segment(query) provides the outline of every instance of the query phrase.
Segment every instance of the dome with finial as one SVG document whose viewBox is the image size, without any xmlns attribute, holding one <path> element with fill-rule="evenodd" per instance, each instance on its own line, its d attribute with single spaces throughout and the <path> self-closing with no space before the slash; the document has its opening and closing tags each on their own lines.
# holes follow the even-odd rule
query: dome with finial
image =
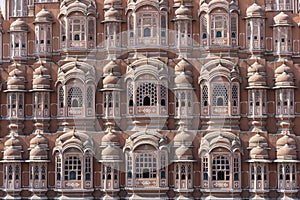
<svg viewBox="0 0 300 200">
<path fill-rule="evenodd" d="M 10 27 L 10 31 L 13 32 L 19 32 L 19 31 L 23 32 L 27 32 L 28 30 L 28 26 L 27 24 L 23 19 L 19 18 L 18 19 L 11 23 Z"/>
<path fill-rule="evenodd" d="M 252 5 L 247 8 L 246 12 L 246 16 L 247 18 L 254 17 L 263 17 L 265 16 L 265 12 L 263 8 L 259 5 L 257 3 L 253 3 Z"/>
<path fill-rule="evenodd" d="M 109 125 L 107 133 L 104 135 L 101 141 L 101 145 L 104 146 L 108 145 L 110 144 L 119 145 L 119 138 L 114 132 L 113 134 L 112 125 Z"/>
<path fill-rule="evenodd" d="M 281 12 L 273 18 L 274 24 L 274 26 L 290 26 L 292 25 L 291 18 L 290 19 L 289 15 L 288 15 L 283 12 Z"/>
<path fill-rule="evenodd" d="M 51 12 L 50 12 L 44 8 L 39 12 L 37 13 L 35 19 L 34 23 L 52 23 L 54 22 Z"/>
</svg>

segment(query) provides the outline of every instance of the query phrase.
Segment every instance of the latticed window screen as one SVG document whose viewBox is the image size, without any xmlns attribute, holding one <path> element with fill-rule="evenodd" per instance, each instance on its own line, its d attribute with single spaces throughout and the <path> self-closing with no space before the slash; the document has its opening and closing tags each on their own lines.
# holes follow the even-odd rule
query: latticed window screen
<svg viewBox="0 0 300 200">
<path fill-rule="evenodd" d="M 128 88 L 128 98 L 127 96 L 128 100 L 128 106 L 132 107 L 133 105 L 133 87 L 132 82 L 128 82 L 127 86 Z"/>
<path fill-rule="evenodd" d="M 141 83 L 138 88 L 137 91 L 137 105 L 140 106 L 155 106 L 157 103 L 157 89 L 155 84 L 151 83 Z"/>
<path fill-rule="evenodd" d="M 61 164 L 61 159 L 57 154 L 56 159 L 56 178 L 57 180 L 61 180 L 61 170 L 62 162 Z"/>
<path fill-rule="evenodd" d="M 232 88 L 232 106 L 238 106 L 239 101 L 238 103 L 239 94 L 238 87 L 237 85 L 233 85 Z"/>
<path fill-rule="evenodd" d="M 67 98 L 68 102 L 66 103 L 68 103 L 68 107 L 82 107 L 83 103 L 83 101 L 82 90 L 78 87 L 73 87 L 69 89 L 68 94 L 68 100 Z"/>
<path fill-rule="evenodd" d="M 208 89 L 207 85 L 204 85 L 202 89 L 202 105 L 204 106 L 208 106 Z"/>
<path fill-rule="evenodd" d="M 208 158 L 206 157 L 205 156 L 202 160 L 203 174 L 203 180 L 208 180 Z"/>
<path fill-rule="evenodd" d="M 20 167 L 18 164 L 15 168 L 15 180 L 19 180 L 20 178 Z"/>
<path fill-rule="evenodd" d="M 46 169 L 45 165 L 42 165 L 41 168 L 41 179 L 44 180 L 46 179 Z"/>
<path fill-rule="evenodd" d="M 90 108 L 92 107 L 93 103 L 93 89 L 90 87 L 88 87 L 87 92 L 87 107 Z"/>
<path fill-rule="evenodd" d="M 224 156 L 217 156 L 213 159 L 212 168 L 212 180 L 230 180 L 230 166 L 228 158 Z"/>
<path fill-rule="evenodd" d="M 9 165 L 8 170 L 8 180 L 12 180 L 13 178 L 13 169 L 11 165 Z"/>
<path fill-rule="evenodd" d="M 239 158 L 235 157 L 234 160 L 234 167 L 233 165 L 234 169 L 234 179 L 235 181 L 239 180 Z"/>
<path fill-rule="evenodd" d="M 166 106 L 167 96 L 167 89 L 164 85 L 160 85 L 160 92 L 161 100 L 160 98 L 161 104 L 161 106 Z"/>
<path fill-rule="evenodd" d="M 212 102 L 213 106 L 228 106 L 228 91 L 224 83 L 217 83 L 213 85 L 213 87 Z"/>
<path fill-rule="evenodd" d="M 82 168 L 80 159 L 78 157 L 74 156 L 70 156 L 66 158 L 64 164 L 64 174 L 65 180 L 81 180 L 81 172 Z"/>
<path fill-rule="evenodd" d="M 132 178 L 132 158 L 128 153 L 127 156 L 127 178 Z"/>
<path fill-rule="evenodd" d="M 138 153 L 136 157 L 135 164 L 136 174 L 136 178 L 156 178 L 157 172 L 156 174 L 157 162 L 155 155 L 151 153 Z"/>
<path fill-rule="evenodd" d="M 201 28 L 201 32 L 202 36 L 201 34 L 202 39 L 207 39 L 208 35 L 207 37 L 207 20 L 206 16 L 202 16 L 200 20 L 201 20 L 201 26 L 202 24 Z"/>
<path fill-rule="evenodd" d="M 59 107 L 62 108 L 64 107 L 64 90 L 61 86 L 59 89 Z"/>
<path fill-rule="evenodd" d="M 87 156 L 85 159 L 85 180 L 91 180 L 91 160 L 90 156 Z"/>
<path fill-rule="evenodd" d="M 166 159 L 166 155 L 165 154 L 161 154 L 161 177 L 159 178 L 166 178 L 166 170 L 165 172 L 167 164 Z"/>
</svg>

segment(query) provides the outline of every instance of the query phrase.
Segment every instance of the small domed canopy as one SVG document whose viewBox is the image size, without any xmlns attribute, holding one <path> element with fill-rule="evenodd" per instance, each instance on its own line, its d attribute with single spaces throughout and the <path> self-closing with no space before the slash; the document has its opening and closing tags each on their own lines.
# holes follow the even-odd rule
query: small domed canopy
<svg viewBox="0 0 300 200">
<path fill-rule="evenodd" d="M 109 75 L 107 76 L 103 79 L 103 83 L 104 85 L 113 84 L 117 84 L 119 80 L 120 79 L 116 76 L 113 75 Z"/>
<path fill-rule="evenodd" d="M 274 24 L 274 26 L 291 26 L 292 24 L 291 19 L 288 15 L 283 12 L 281 12 L 273 18 Z"/>
<path fill-rule="evenodd" d="M 108 9 L 112 7 L 112 6 L 115 7 L 121 7 L 122 5 L 122 0 L 104 0 L 104 9 Z"/>
<path fill-rule="evenodd" d="M 46 76 L 50 76 L 51 74 L 50 75 L 50 70 L 41 63 L 40 66 L 35 69 L 33 73 L 34 76 L 38 76 L 41 75 Z"/>
<path fill-rule="evenodd" d="M 288 66 L 284 63 L 278 67 L 275 71 L 275 75 L 282 74 L 284 72 L 289 73 L 287 74 L 293 73 L 293 70 Z"/>
<path fill-rule="evenodd" d="M 12 132 L 10 135 L 10 137 L 4 144 L 4 155 L 3 159 L 6 160 L 18 160 L 22 159 L 22 145 L 21 141 L 17 138 L 16 133 Z"/>
<path fill-rule="evenodd" d="M 34 23 L 53 23 L 54 21 L 51 13 L 45 9 L 43 8 L 41 11 L 36 14 L 36 17 Z"/>
<path fill-rule="evenodd" d="M 263 8 L 256 3 L 253 3 L 252 5 L 247 8 L 246 12 L 246 16 L 247 18 L 254 17 L 263 17 L 265 16 L 265 12 Z"/>
<path fill-rule="evenodd" d="M 121 159 L 121 149 L 119 147 L 109 144 L 111 145 L 109 145 L 105 148 L 102 150 L 101 155 L 101 159 L 107 161 L 107 160 L 116 161 L 120 161 Z"/>
<path fill-rule="evenodd" d="M 116 62 L 112 60 L 113 61 L 111 61 L 106 65 L 104 66 L 103 71 L 104 76 L 107 75 L 111 74 L 116 75 L 121 75 L 121 70 L 120 65 L 116 63 Z"/>
<path fill-rule="evenodd" d="M 47 149 L 48 145 L 48 139 L 41 134 L 39 130 L 37 131 L 37 135 L 30 140 L 30 147 L 32 148 L 36 146 L 37 145 L 41 145 L 39 146 L 46 147 Z"/>
<path fill-rule="evenodd" d="M 3 159 L 8 160 L 21 160 L 22 158 L 22 151 L 20 149 L 12 148 L 14 147 L 11 147 L 7 148 L 4 150 L 4 154 L 2 155 L 4 155 Z"/>
<path fill-rule="evenodd" d="M 181 5 L 175 12 L 175 19 L 190 19 L 192 18 L 191 14 L 192 14 L 191 10 L 184 5 Z"/>
<path fill-rule="evenodd" d="M 105 12 L 104 17 L 104 21 L 120 21 L 120 11 L 114 8 L 115 7 L 110 7 L 110 9 L 109 10 Z"/>
<path fill-rule="evenodd" d="M 190 72 L 191 74 L 192 69 L 192 65 L 185 59 L 184 58 L 180 60 L 175 66 L 175 72 Z"/>
<path fill-rule="evenodd" d="M 7 91 L 16 90 L 25 90 L 25 75 L 23 71 L 18 68 L 18 64 L 14 64 L 15 68 L 11 71 L 10 70 L 9 75 L 7 83 L 7 88 L 6 93 Z"/>
<path fill-rule="evenodd" d="M 183 145 L 181 144 L 187 145 L 191 145 L 193 141 L 193 139 L 192 135 L 191 135 L 185 131 L 182 131 L 176 135 L 173 140 L 174 142 L 174 146 L 178 146 L 176 147 Z"/>
<path fill-rule="evenodd" d="M 103 136 L 102 140 L 101 141 L 101 145 L 104 146 L 111 144 L 119 145 L 119 140 L 118 136 L 114 133 L 112 131 L 110 127 L 109 130 L 107 134 Z"/>
<path fill-rule="evenodd" d="M 250 138 L 249 142 L 249 146 L 250 148 L 254 148 L 258 146 L 265 147 L 269 146 L 268 145 L 267 139 L 259 134 L 258 132 L 257 134 L 256 134 L 252 137 Z"/>
<path fill-rule="evenodd" d="M 28 26 L 27 24 L 23 19 L 19 18 L 12 23 L 11 24 L 10 28 L 10 32 L 27 32 L 28 30 Z"/>
<path fill-rule="evenodd" d="M 285 72 L 283 72 L 283 73 L 278 76 L 277 75 L 276 81 L 277 83 L 282 82 L 289 83 L 293 83 L 293 79 L 290 75 Z"/>
<path fill-rule="evenodd" d="M 253 159 L 268 159 L 268 153 L 266 149 L 260 146 L 256 146 L 258 147 L 253 147 L 255 148 L 251 149 L 250 154 L 250 158 Z"/>
<path fill-rule="evenodd" d="M 47 160 L 48 158 L 48 153 L 47 149 L 43 148 L 39 145 L 36 145 L 32 150 L 31 148 L 30 155 L 30 160 Z"/>
<path fill-rule="evenodd" d="M 248 68 L 247 72 L 248 70 L 248 76 L 249 76 L 257 72 L 260 73 L 265 73 L 266 71 L 265 67 L 257 61 L 256 61 Z"/>
<path fill-rule="evenodd" d="M 186 74 L 182 72 L 183 73 L 181 73 L 175 77 L 175 81 L 174 79 L 175 84 L 191 84 L 192 82 L 192 78 L 188 75 L 186 75 Z"/>
<path fill-rule="evenodd" d="M 254 86 L 264 86 L 268 85 L 266 83 L 266 77 L 261 74 L 257 72 L 255 73 L 251 76 L 250 76 L 248 80 L 249 86 L 249 87 Z"/>
<path fill-rule="evenodd" d="M 283 136 L 277 140 L 276 144 L 276 148 L 279 149 L 286 145 L 287 144 L 291 147 L 296 148 L 296 142 L 292 137 L 288 135 L 285 135 Z"/>
<path fill-rule="evenodd" d="M 193 156 L 192 149 L 184 145 L 179 146 L 181 147 L 176 148 L 175 153 L 175 160 L 193 160 Z"/>
<path fill-rule="evenodd" d="M 33 89 L 50 89 L 50 80 L 47 78 L 43 76 L 38 76 L 34 78 L 33 81 Z"/>
<path fill-rule="evenodd" d="M 295 148 L 293 148 L 288 144 L 286 144 L 278 150 L 277 151 L 277 159 L 282 160 L 296 160 L 297 158 L 297 154 Z"/>
</svg>

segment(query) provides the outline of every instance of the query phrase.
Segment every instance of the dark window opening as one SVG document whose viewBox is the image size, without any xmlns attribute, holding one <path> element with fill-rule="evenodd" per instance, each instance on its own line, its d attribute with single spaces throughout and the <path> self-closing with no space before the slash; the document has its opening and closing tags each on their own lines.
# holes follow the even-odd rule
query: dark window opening
<svg viewBox="0 0 300 200">
<path fill-rule="evenodd" d="M 217 31 L 216 36 L 217 38 L 221 38 L 222 36 L 222 32 L 221 31 Z"/>
<path fill-rule="evenodd" d="M 143 105 L 146 106 L 150 106 L 150 99 L 147 95 L 146 97 L 144 97 L 143 101 Z"/>
<path fill-rule="evenodd" d="M 218 171 L 217 174 L 218 180 L 225 180 L 225 178 L 224 171 Z"/>
<path fill-rule="evenodd" d="M 77 34 L 74 35 L 74 40 L 77 41 L 79 41 L 80 40 L 80 36 Z"/>
</svg>

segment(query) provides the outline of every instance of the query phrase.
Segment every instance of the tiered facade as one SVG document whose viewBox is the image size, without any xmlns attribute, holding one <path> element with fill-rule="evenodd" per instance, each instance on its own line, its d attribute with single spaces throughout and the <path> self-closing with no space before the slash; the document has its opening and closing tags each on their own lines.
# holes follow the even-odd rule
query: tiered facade
<svg viewBox="0 0 300 200">
<path fill-rule="evenodd" d="M 0 199 L 299 199 L 300 174 L 300 95 L 299 90 L 300 80 L 300 3 L 296 0 L 90 0 L 6 0 L 6 16 L 0 19 L 0 78 L 1 82 L 0 101 L 0 160 Z"/>
</svg>

